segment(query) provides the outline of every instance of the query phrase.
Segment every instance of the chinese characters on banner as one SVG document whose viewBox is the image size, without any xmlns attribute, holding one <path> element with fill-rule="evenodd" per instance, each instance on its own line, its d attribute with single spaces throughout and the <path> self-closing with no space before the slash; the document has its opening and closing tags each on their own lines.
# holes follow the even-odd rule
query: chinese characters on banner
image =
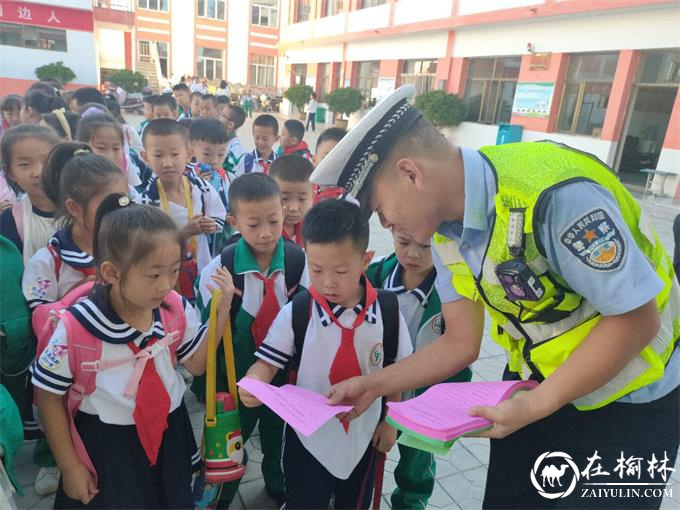
<svg viewBox="0 0 680 510">
<path fill-rule="evenodd" d="M 93 32 L 93 12 L 90 10 L 75 9 L 28 2 L 0 0 L 0 21 L 11 23 L 23 24 L 50 28 L 75 30 Z"/>
</svg>

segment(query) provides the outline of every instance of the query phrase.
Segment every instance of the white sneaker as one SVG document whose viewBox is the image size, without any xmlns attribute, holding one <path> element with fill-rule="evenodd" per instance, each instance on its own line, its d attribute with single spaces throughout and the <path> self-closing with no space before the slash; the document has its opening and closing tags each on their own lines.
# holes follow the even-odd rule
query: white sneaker
<svg viewBox="0 0 680 510">
<path fill-rule="evenodd" d="M 60 471 L 58 467 L 54 466 L 55 467 L 41 467 L 37 475 L 34 485 L 34 490 L 38 495 L 43 496 L 51 495 L 57 491 L 60 475 Z"/>
</svg>

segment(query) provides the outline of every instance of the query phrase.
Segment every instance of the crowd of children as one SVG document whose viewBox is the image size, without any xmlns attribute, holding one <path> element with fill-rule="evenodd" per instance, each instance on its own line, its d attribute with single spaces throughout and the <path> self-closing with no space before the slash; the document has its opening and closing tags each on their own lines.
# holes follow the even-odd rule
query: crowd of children
<svg viewBox="0 0 680 510">
<path fill-rule="evenodd" d="M 181 82 L 168 94 L 144 97 L 144 120 L 138 129 L 126 123 L 118 104 L 93 89 L 79 89 L 65 99 L 46 83 L 36 83 L 22 96 L 8 96 L 1 101 L 0 243 L 3 290 L 1 383 L 10 393 L 22 417 L 25 439 L 38 439 L 33 458 L 41 467 L 34 487 L 41 496 L 56 492 L 55 508 L 194 507 L 200 456 L 183 401 L 188 373 L 176 370 L 180 364 L 194 377 L 191 388 L 201 401 L 206 395 L 207 323 L 216 308 L 220 333 L 230 320 L 237 379 L 246 375 L 279 385 L 291 379 L 298 385 L 324 394 L 337 381 L 381 369 L 433 341 L 444 329 L 429 246 L 419 244 L 406 232 L 394 232 L 395 253 L 377 261 L 368 249 L 369 226 L 354 203 L 337 199 L 343 190 L 315 188 L 309 180 L 313 170 L 346 133 L 333 127 L 320 134 L 313 155 L 304 139 L 305 126 L 297 120 L 287 120 L 280 131 L 278 118 L 264 113 L 252 120 L 253 151 L 245 152 L 237 134 L 248 114 L 225 95 L 202 94 Z M 392 448 L 398 433 L 384 421 L 384 403 L 378 401 L 352 425 L 334 419 L 309 437 L 297 433 L 246 391 L 240 390 L 239 417 L 244 442 L 258 426 L 263 455 L 262 468 L 267 493 L 285 508 L 325 508 L 334 499 L 335 508 L 369 507 L 378 456 Z M 394 508 L 425 507 L 434 487 L 434 456 L 400 445 L 401 459 L 395 473 Z M 227 390 L 227 372 L 220 344 L 217 355 L 217 391 Z M 238 490 L 238 479 L 223 486 L 218 507 L 227 507 Z M 211 306 L 215 289 L 222 291 L 219 304 Z M 468 368 L 452 380 L 470 380 Z M 35 323 L 47 310 L 51 319 Z M 11 459 L 12 449 L 5 448 L 5 460 Z M 388 401 L 410 396 L 395 394 Z"/>
</svg>

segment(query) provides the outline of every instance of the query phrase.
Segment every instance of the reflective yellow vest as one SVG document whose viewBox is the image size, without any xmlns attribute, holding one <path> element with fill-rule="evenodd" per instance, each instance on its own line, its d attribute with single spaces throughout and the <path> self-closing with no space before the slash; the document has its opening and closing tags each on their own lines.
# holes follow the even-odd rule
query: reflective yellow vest
<svg viewBox="0 0 680 510">
<path fill-rule="evenodd" d="M 473 275 L 460 254 L 458 243 L 440 234 L 434 236 L 434 245 L 440 258 L 453 274 L 452 283 L 458 294 L 474 301 L 482 300 L 492 320 L 492 338 L 507 351 L 510 369 L 526 378 L 532 373 L 540 379 L 548 377 L 580 344 L 602 317 L 587 300 L 573 291 L 559 275 L 551 271 L 534 234 L 541 219 L 546 193 L 568 182 L 589 181 L 600 185 L 609 191 L 618 203 L 622 216 L 636 243 L 663 282 L 665 288 L 655 297 L 661 318 L 661 327 L 653 341 L 616 376 L 603 386 L 572 403 L 580 410 L 596 409 L 661 378 L 680 335 L 680 294 L 671 261 L 651 224 L 644 216 L 639 205 L 606 165 L 592 155 L 549 142 L 532 142 L 484 147 L 480 150 L 494 172 L 497 189 L 494 199 L 495 215 L 480 275 Z M 509 301 L 495 271 L 498 265 L 513 258 L 508 247 L 507 232 L 511 209 L 524 209 L 525 258 L 527 263 L 543 284 L 545 292 L 538 301 Z"/>
</svg>

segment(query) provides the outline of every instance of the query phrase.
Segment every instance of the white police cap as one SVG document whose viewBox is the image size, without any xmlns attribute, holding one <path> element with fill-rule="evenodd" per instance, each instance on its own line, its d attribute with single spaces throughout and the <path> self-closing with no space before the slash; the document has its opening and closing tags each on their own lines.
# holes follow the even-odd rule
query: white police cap
<svg viewBox="0 0 680 510">
<path fill-rule="evenodd" d="M 418 109 L 411 105 L 410 100 L 415 94 L 415 88 L 411 85 L 404 85 L 393 92 L 369 111 L 330 152 L 316 168 L 310 178 L 314 184 L 343 187 L 348 195 L 362 202 L 363 207 L 368 206 L 365 202 L 369 190 L 373 172 L 385 158 L 399 136 L 412 126 L 423 115 Z"/>
</svg>

